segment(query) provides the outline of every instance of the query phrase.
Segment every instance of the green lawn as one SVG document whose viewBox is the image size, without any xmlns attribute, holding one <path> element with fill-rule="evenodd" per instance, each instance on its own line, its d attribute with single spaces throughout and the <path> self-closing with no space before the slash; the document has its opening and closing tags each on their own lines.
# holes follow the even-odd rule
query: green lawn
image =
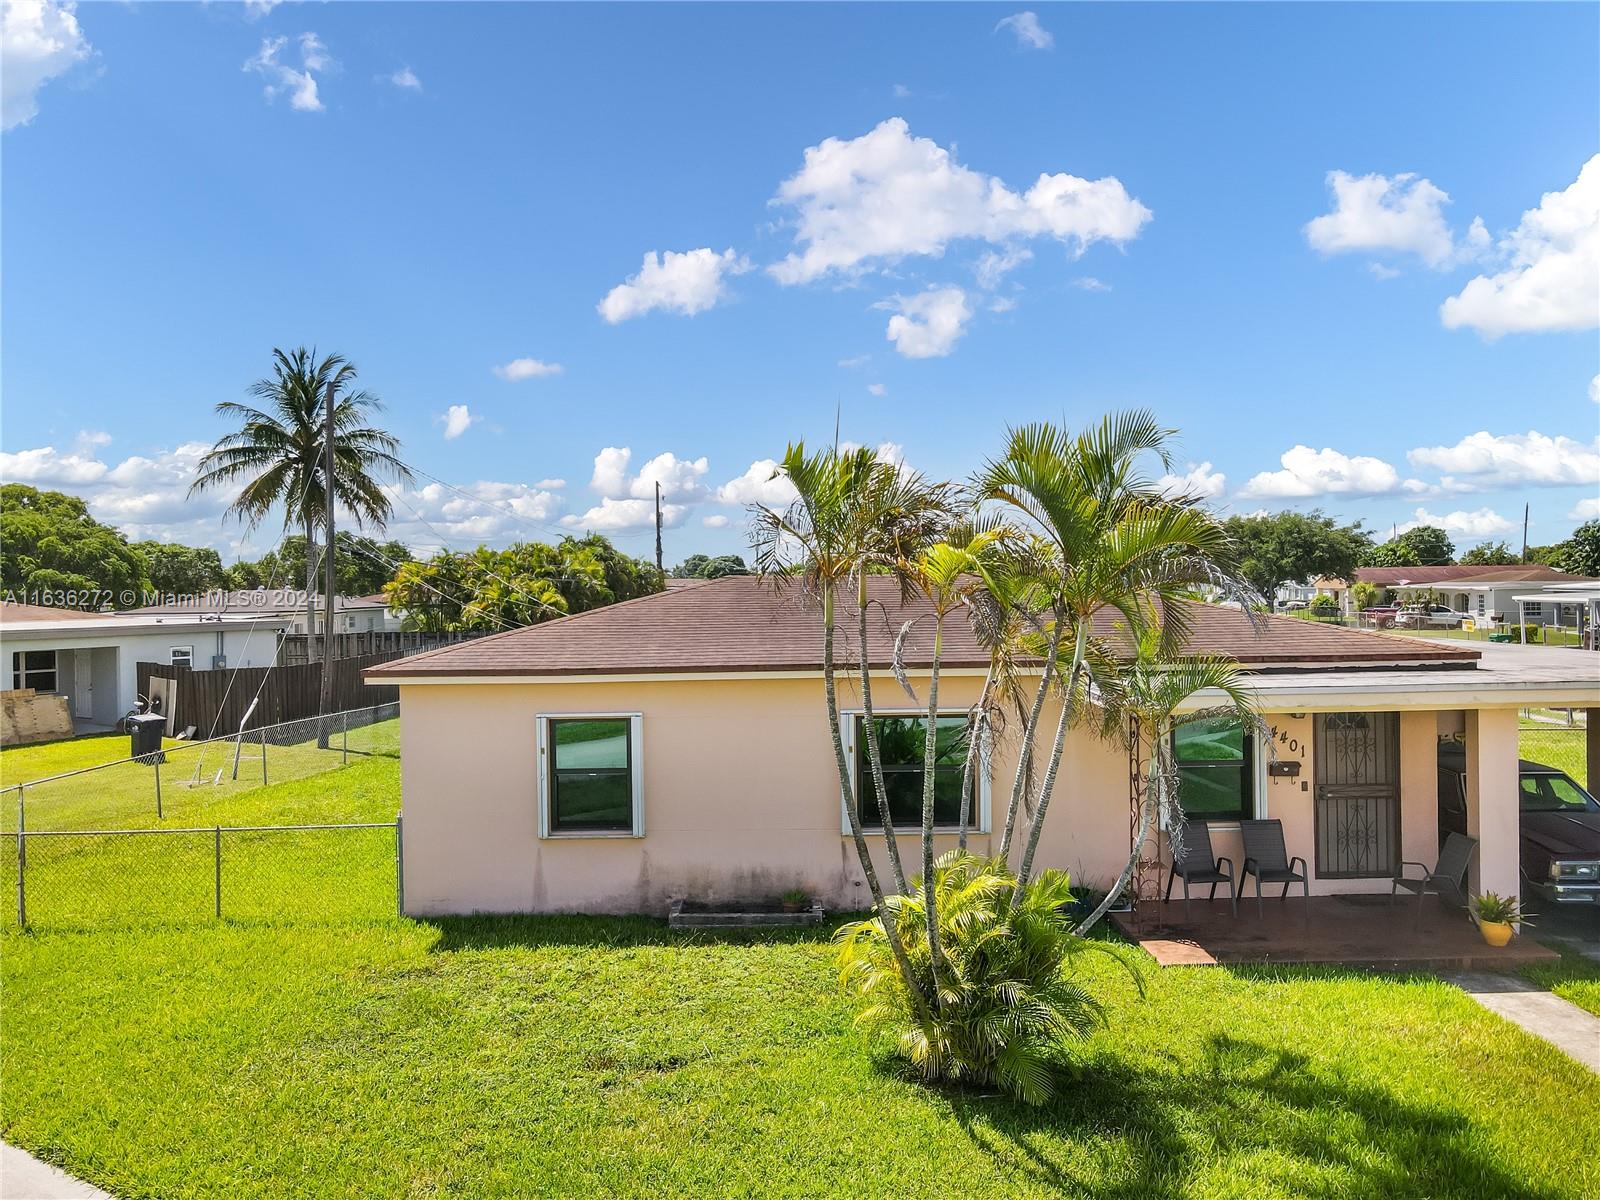
<svg viewBox="0 0 1600 1200">
<path fill-rule="evenodd" d="M 1519 753 L 1522 758 L 1554 767 L 1566 773 L 1583 786 L 1588 787 L 1586 732 L 1583 726 L 1571 727 L 1524 722 L 1519 727 Z"/>
<path fill-rule="evenodd" d="M 1546 943 L 1562 954 L 1560 963 L 1542 965 L 1526 968 L 1522 973 L 1532 981 L 1600 1017 L 1600 963 L 1578 952 L 1567 943 L 1552 939 Z"/>
<path fill-rule="evenodd" d="M 5 1137 L 124 1197 L 663 1195 L 936 1195 L 954 1187 L 1011 1196 L 1557 1197 L 1600 1194 L 1591 1122 L 1554 1116 L 1595 1111 L 1600 1080 L 1440 982 L 1335 972 L 1149 970 L 1144 1000 L 1114 964 L 1090 965 L 1085 980 L 1112 1008 L 1111 1027 L 1066 1057 L 1063 1098 L 1039 1111 L 980 1093 L 932 1091 L 908 1082 L 855 1031 L 822 935 L 709 938 L 642 920 L 531 918 L 309 925 L 235 924 L 111 933 L 11 933 L 4 936 L 0 1119 Z"/>
</svg>

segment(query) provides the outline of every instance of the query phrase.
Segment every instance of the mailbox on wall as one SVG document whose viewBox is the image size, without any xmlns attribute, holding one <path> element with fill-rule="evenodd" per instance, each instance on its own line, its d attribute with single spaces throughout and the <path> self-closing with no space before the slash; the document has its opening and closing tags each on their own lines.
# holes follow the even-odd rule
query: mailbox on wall
<svg viewBox="0 0 1600 1200">
<path fill-rule="evenodd" d="M 1268 775 L 1272 777 L 1298 777 L 1301 769 L 1301 764 L 1298 760 L 1271 761 L 1267 765 Z"/>
</svg>

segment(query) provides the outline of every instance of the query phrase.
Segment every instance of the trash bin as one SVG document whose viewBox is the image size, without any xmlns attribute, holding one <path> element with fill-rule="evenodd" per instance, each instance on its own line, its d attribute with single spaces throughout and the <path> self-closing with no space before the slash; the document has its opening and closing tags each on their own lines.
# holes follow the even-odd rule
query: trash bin
<svg viewBox="0 0 1600 1200">
<path fill-rule="evenodd" d="M 166 727 L 166 717 L 156 713 L 145 713 L 128 716 L 127 721 L 131 736 L 131 754 L 137 761 L 151 765 L 166 761 L 162 752 L 162 741 Z"/>
</svg>

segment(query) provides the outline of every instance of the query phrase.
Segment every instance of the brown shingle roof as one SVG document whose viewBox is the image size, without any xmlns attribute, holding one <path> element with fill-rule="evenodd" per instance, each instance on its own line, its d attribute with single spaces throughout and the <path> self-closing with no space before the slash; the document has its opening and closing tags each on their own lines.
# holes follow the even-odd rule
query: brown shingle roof
<svg viewBox="0 0 1600 1200">
<path fill-rule="evenodd" d="M 370 678 L 422 675 L 551 675 L 811 671 L 821 669 L 822 633 L 815 605 L 796 584 L 781 589 L 752 577 L 729 577 L 694 587 L 673 588 L 650 596 L 398 660 L 368 670 Z M 1287 618 L 1268 617 L 1259 631 L 1239 609 L 1192 603 L 1193 651 L 1228 655 L 1253 666 L 1322 663 L 1473 662 L 1477 651 L 1421 639 L 1365 632 Z M 892 579 L 873 578 L 868 650 L 875 665 L 888 666 L 896 633 L 909 619 L 918 621 L 905 647 L 908 665 L 927 666 L 931 652 L 931 608 L 919 598 L 903 606 Z M 949 667 L 987 667 L 988 659 L 959 615 L 947 622 L 942 662 Z M 854 604 L 842 603 L 838 648 L 840 663 L 855 661 Z M 1113 636 L 1116 622 L 1108 615 L 1097 630 Z"/>
<path fill-rule="evenodd" d="M 1485 566 L 1454 564 L 1437 566 L 1374 567 L 1358 568 L 1355 573 L 1357 580 L 1389 588 L 1397 584 L 1425 585 L 1451 583 L 1583 582 L 1585 577 L 1568 574 L 1552 567 L 1540 565 Z"/>
<path fill-rule="evenodd" d="M 34 605 L 9 601 L 0 602 L 0 621 L 21 623 L 78 619 L 91 619 L 105 615 L 97 612 L 76 609 Z"/>
</svg>

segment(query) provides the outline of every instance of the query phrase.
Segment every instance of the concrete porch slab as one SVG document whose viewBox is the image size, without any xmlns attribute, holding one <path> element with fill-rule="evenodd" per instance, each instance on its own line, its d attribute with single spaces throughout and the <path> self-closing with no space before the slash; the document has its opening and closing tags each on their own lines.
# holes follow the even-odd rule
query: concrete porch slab
<svg viewBox="0 0 1600 1200">
<path fill-rule="evenodd" d="M 1186 914 L 1183 902 L 1144 904 L 1137 916 L 1127 913 L 1113 915 L 1117 928 L 1164 966 L 1255 964 L 1344 965 L 1397 970 L 1513 970 L 1532 963 L 1557 961 L 1559 954 L 1525 936 L 1503 948 L 1489 947 L 1461 909 L 1441 906 L 1435 897 L 1427 897 L 1419 914 L 1416 898 L 1402 899 L 1391 908 L 1387 895 L 1267 899 L 1259 913 L 1253 896 L 1233 914 L 1226 900 L 1192 902 Z"/>
</svg>

